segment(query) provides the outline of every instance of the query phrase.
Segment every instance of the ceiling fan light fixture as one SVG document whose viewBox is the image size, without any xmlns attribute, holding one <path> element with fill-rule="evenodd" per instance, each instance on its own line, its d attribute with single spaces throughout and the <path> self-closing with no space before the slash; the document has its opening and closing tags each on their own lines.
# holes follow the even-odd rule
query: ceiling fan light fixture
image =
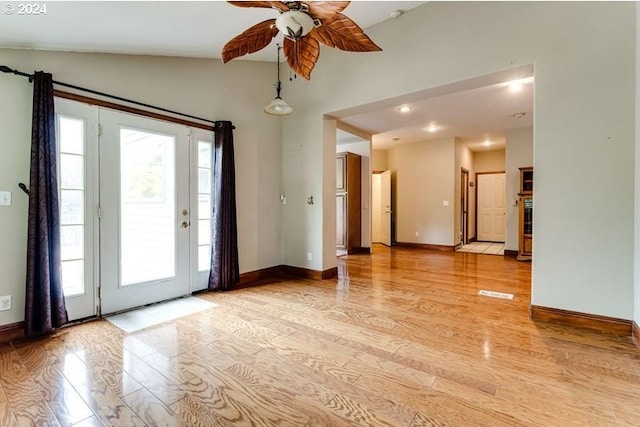
<svg viewBox="0 0 640 427">
<path fill-rule="evenodd" d="M 306 35 L 313 29 L 315 28 L 316 24 L 311 16 L 304 12 L 296 10 L 290 10 L 280 14 L 276 20 L 276 26 L 281 33 L 286 37 L 293 40 L 297 40 Z"/>
</svg>

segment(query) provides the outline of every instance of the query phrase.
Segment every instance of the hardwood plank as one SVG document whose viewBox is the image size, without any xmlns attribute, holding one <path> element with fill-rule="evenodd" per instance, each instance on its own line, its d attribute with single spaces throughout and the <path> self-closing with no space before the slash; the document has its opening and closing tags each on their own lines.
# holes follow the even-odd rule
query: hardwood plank
<svg viewBox="0 0 640 427">
<path fill-rule="evenodd" d="M 399 421 L 396 418 L 383 416 L 376 408 L 367 407 L 358 401 L 339 394 L 334 397 L 327 405 L 329 409 L 351 420 L 358 425 L 374 426 L 393 427 L 399 425 L 405 425 L 415 417 L 416 413 L 408 414 L 408 416 L 403 418 Z"/>
<path fill-rule="evenodd" d="M 88 368 L 86 371 L 76 371 L 69 373 L 65 373 L 65 376 L 86 403 L 101 421 L 106 425 L 111 426 L 134 427 L 147 425 L 142 419 L 138 416 L 117 396 L 115 392 L 110 389 L 107 384 L 95 377 Z"/>
<path fill-rule="evenodd" d="M 72 427 L 103 427 L 104 425 L 99 419 L 99 418 L 94 415 L 79 422 L 73 425 Z"/>
<path fill-rule="evenodd" d="M 175 414 L 172 410 L 167 407 L 150 392 L 146 389 L 141 389 L 124 397 L 124 400 L 133 411 L 149 425 L 156 426 L 164 425 L 171 426 L 178 426 L 189 425 L 180 416 Z"/>
<path fill-rule="evenodd" d="M 187 425 L 195 427 L 224 427 L 231 424 L 228 424 L 209 411 L 208 406 L 192 396 L 188 395 L 182 399 L 174 403 L 171 408 L 175 413 L 180 415 Z"/>
<path fill-rule="evenodd" d="M 113 343 L 106 341 L 98 344 L 89 350 L 85 351 L 79 351 L 74 353 L 92 373 L 98 381 L 105 383 L 114 393 L 121 397 L 140 389 L 142 385 L 123 369 L 123 365 L 121 353 L 119 347 L 114 347 Z M 66 368 L 64 373 L 71 373 Z"/>
<path fill-rule="evenodd" d="M 338 260 L 340 277 L 335 281 L 291 278 L 267 280 L 264 285 L 222 293 L 203 293 L 198 297 L 216 303 L 218 307 L 128 334 L 103 319 L 63 329 L 47 337 L 0 344 L 0 425 L 70 425 L 93 426 L 126 425 L 253 426 L 257 425 L 334 426 L 370 425 L 415 426 L 508 426 L 640 425 L 640 351 L 629 338 L 528 319 L 531 265 L 506 258 L 463 253 L 447 253 L 375 246 L 372 255 L 350 255 Z M 477 296 L 480 288 L 514 293 L 515 299 L 507 301 Z"/>
<path fill-rule="evenodd" d="M 17 421 L 9 405 L 8 401 L 0 402 L 0 425 L 9 427 L 13 427 L 18 425 Z"/>
<path fill-rule="evenodd" d="M 51 366 L 40 371 L 37 375 L 33 376 L 34 381 L 37 384 L 44 399 L 49 405 L 61 424 L 66 425 L 72 425 L 81 421 L 93 415 L 92 411 L 62 373 L 55 366 Z"/>
<path fill-rule="evenodd" d="M 36 383 L 31 379 L 18 354 L 12 350 L 4 351 L 0 354 L 0 383 L 6 395 L 9 406 L 18 425 L 59 426 L 60 424 L 50 407 L 45 401 Z"/>
<path fill-rule="evenodd" d="M 614 411 L 611 404 L 604 396 L 598 398 L 591 393 L 584 393 L 580 387 L 568 381 L 557 384 L 528 375 L 523 375 L 514 383 L 500 385 L 496 397 L 517 405 L 523 405 L 528 408 L 532 407 L 534 403 L 542 407 L 546 406 L 551 409 L 558 405 L 558 401 L 562 403 L 557 413 L 579 414 L 579 416 L 589 416 L 595 419 L 607 420 L 611 423 L 615 418 Z M 437 388 L 442 389 L 446 385 L 440 381 Z M 451 389 L 450 385 L 446 386 Z"/>
</svg>

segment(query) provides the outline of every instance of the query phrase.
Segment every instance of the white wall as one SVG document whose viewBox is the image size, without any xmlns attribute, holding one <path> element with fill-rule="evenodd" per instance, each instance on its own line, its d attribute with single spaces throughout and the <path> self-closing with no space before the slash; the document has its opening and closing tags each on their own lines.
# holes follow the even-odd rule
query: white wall
<svg viewBox="0 0 640 427">
<path fill-rule="evenodd" d="M 387 170 L 387 150 L 372 150 L 372 171 L 383 171 Z"/>
<path fill-rule="evenodd" d="M 372 202 L 372 194 L 371 152 L 370 141 L 363 141 L 351 143 L 336 145 L 336 152 L 351 152 L 361 156 L 361 244 L 360 246 L 364 248 L 370 248 L 372 240 L 372 212 L 371 208 Z"/>
<path fill-rule="evenodd" d="M 0 96 L 6 102 L 0 102 L 0 146 L 2 155 L 0 155 L 0 190 L 12 191 L 12 207 L 0 207 L 0 295 L 12 295 L 12 310 L 0 312 L 0 325 L 22 321 L 25 308 L 26 250 L 28 198 L 16 185 L 20 182 L 29 183 L 29 158 L 31 127 L 22 125 L 26 117 L 31 118 L 31 98 L 24 96 L 25 91 L 31 93 L 31 86 L 26 79 L 0 75 Z"/>
<path fill-rule="evenodd" d="M 389 150 L 388 165 L 395 179 L 395 205 L 391 207 L 394 213 L 396 228 L 396 241 L 450 246 L 454 244 L 455 175 L 455 140 L 450 138 L 407 144 L 401 144 Z M 443 201 L 448 201 L 450 206 L 443 206 Z"/>
<path fill-rule="evenodd" d="M 505 249 L 518 251 L 519 209 L 517 203 L 519 199 L 518 193 L 520 188 L 520 173 L 519 168 L 533 166 L 533 128 L 511 130 L 506 133 L 505 169 L 506 173 L 506 224 Z"/>
<path fill-rule="evenodd" d="M 497 172 L 505 170 L 505 148 L 496 150 L 473 152 L 473 160 L 474 168 L 476 173 L 485 172 Z"/>
<path fill-rule="evenodd" d="M 245 272 L 282 264 L 280 195 L 282 162 L 281 121 L 263 113 L 261 109 L 273 96 L 272 64 L 242 61 L 223 65 L 218 60 L 184 59 L 155 57 L 0 50 L 1 64 L 24 71 L 43 70 L 52 73 L 56 80 L 87 87 L 207 118 L 232 120 L 235 125 L 235 149 L 240 270 Z M 13 206 L 0 209 L 0 295 L 13 295 L 13 310 L 0 312 L 0 325 L 23 321 L 26 253 L 27 198 L 17 187 L 18 182 L 28 183 L 32 87 L 25 78 L 7 74 L 0 75 L 0 137 L 0 190 L 13 190 Z"/>
<path fill-rule="evenodd" d="M 640 254 L 640 74 L 637 70 L 640 70 L 640 8 L 636 7 L 635 21 L 636 23 L 636 60 L 635 65 L 636 69 L 635 103 L 635 182 L 634 198 L 635 202 L 634 235 L 634 320 L 637 325 L 640 325 L 640 260 L 637 255 Z"/>
<path fill-rule="evenodd" d="M 332 112 L 528 64 L 535 64 L 535 163 L 536 167 L 535 256 L 533 263 L 532 304 L 629 319 L 633 317 L 633 190 L 635 26 L 635 2 L 428 2 L 400 16 L 367 29 L 367 33 L 384 49 L 378 53 L 348 53 L 323 47 L 311 81 L 286 82 L 285 92 L 297 111 L 283 120 L 283 185 L 295 198 L 307 193 L 325 194 L 321 206 L 312 212 L 304 207 L 285 210 L 285 264 L 318 269 L 335 267 L 335 258 L 326 256 L 309 264 L 303 256 L 309 248 L 319 253 L 335 246 L 334 226 L 306 233 L 309 224 L 335 223 L 335 199 L 328 190 L 335 186 L 335 142 L 323 136 L 323 115 Z"/>
</svg>

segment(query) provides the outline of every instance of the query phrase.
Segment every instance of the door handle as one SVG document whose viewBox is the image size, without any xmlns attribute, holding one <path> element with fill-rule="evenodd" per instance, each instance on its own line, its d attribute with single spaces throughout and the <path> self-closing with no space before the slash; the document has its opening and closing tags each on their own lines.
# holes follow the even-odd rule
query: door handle
<svg viewBox="0 0 640 427">
<path fill-rule="evenodd" d="M 183 221 L 181 224 L 181 228 L 187 228 L 189 227 L 189 223 L 187 221 Z"/>
</svg>

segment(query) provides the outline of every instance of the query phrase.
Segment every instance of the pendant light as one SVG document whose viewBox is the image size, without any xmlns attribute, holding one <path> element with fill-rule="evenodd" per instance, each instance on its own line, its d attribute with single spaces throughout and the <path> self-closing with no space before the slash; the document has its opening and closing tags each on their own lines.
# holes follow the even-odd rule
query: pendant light
<svg viewBox="0 0 640 427">
<path fill-rule="evenodd" d="M 268 114 L 275 115 L 285 115 L 290 114 L 293 110 L 280 96 L 281 91 L 280 70 L 280 53 L 281 47 L 278 43 L 277 48 L 277 82 L 275 86 L 276 88 L 276 98 L 263 108 L 263 111 Z"/>
</svg>

